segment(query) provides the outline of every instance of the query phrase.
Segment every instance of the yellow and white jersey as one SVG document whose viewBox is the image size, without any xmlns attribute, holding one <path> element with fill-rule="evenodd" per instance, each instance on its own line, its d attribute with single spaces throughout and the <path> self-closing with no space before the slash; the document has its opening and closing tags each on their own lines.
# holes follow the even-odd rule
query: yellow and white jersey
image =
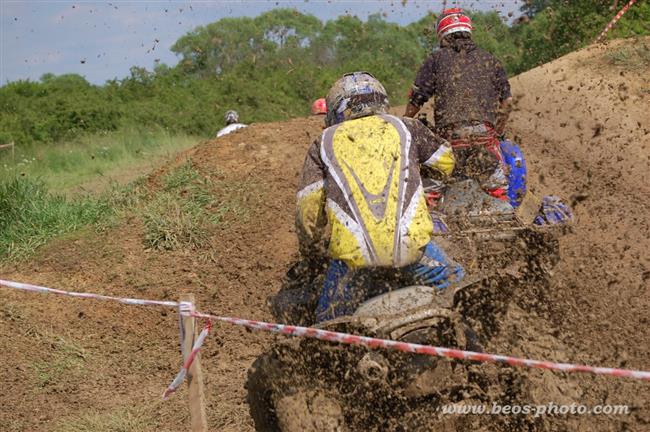
<svg viewBox="0 0 650 432">
<path fill-rule="evenodd" d="M 425 201 L 419 172 L 421 164 L 437 169 L 447 176 L 453 171 L 454 162 L 452 150 L 445 141 L 437 138 L 419 121 L 399 118 L 389 115 L 374 115 L 340 123 L 325 130 L 320 140 L 313 143 L 308 153 L 303 170 L 302 182 L 298 194 L 297 226 L 303 253 L 313 253 L 312 247 L 318 243 L 327 224 L 330 228 L 328 254 L 331 258 L 343 260 L 352 267 L 379 266 L 401 267 L 415 262 L 421 254 L 420 248 L 430 241 L 433 229 Z"/>
</svg>

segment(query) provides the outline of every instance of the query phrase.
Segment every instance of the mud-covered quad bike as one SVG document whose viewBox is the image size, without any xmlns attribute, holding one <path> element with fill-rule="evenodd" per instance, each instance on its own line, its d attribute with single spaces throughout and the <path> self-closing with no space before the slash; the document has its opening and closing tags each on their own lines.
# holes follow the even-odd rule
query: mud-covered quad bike
<svg viewBox="0 0 650 432">
<path fill-rule="evenodd" d="M 482 431 L 475 426 L 458 424 L 472 420 L 468 416 L 442 416 L 437 412 L 442 403 L 485 402 L 504 397 L 502 374 L 492 373 L 497 366 L 385 351 L 377 351 L 308 339 L 280 339 L 271 350 L 257 359 L 250 371 L 247 385 L 250 410 L 258 431 L 269 431 L 454 430 L 459 427 Z M 368 296 L 357 308 L 355 314 L 318 324 L 320 328 L 402 341 L 480 351 L 482 346 L 498 329 L 498 317 L 506 310 L 515 289 L 548 284 L 549 271 L 558 261 L 558 235 L 561 228 L 536 226 L 531 223 L 540 206 L 527 200 L 516 210 L 505 201 L 498 200 L 485 193 L 475 180 L 462 180 L 447 186 L 437 206 L 436 217 L 442 217 L 448 228 L 448 232 L 436 234 L 435 240 L 464 267 L 468 276 L 460 283 L 441 292 L 432 287 L 395 285 L 379 290 L 361 273 L 359 286 L 367 289 Z M 317 278 L 309 287 L 283 289 L 271 302 L 276 318 L 292 324 L 310 324 L 322 281 Z"/>
</svg>

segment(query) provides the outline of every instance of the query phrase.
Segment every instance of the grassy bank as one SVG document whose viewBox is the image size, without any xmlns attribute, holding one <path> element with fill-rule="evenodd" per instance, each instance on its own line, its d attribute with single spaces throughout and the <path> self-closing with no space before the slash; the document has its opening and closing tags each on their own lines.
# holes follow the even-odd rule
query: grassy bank
<svg viewBox="0 0 650 432">
<path fill-rule="evenodd" d="M 110 216 L 113 211 L 109 204 L 108 200 L 86 196 L 69 199 L 62 195 L 50 193 L 43 182 L 17 177 L 0 183 L 0 259 L 20 259 L 29 256 L 40 246 L 46 243 L 49 239 L 75 230 L 86 225 L 96 223 Z"/>
<path fill-rule="evenodd" d="M 82 137 L 72 141 L 54 144 L 44 144 L 22 147 L 17 144 L 14 155 L 9 149 L 0 154 L 0 183 L 7 183 L 16 176 L 40 181 L 50 190 L 72 196 L 78 192 L 95 194 L 104 190 L 113 182 L 126 183 L 149 171 L 175 154 L 196 144 L 201 138 L 185 135 L 173 135 L 164 130 L 147 131 L 132 129 L 127 129 L 106 134 L 95 134 Z"/>
<path fill-rule="evenodd" d="M 15 148 L 15 157 L 10 150 L 0 154 L 0 260 L 19 260 L 29 257 L 40 247 L 52 239 L 88 226 L 98 229 L 104 227 L 125 209 L 133 207 L 149 196 L 139 179 L 178 153 L 196 144 L 200 139 L 185 135 L 174 136 L 163 130 L 151 131 L 141 131 L 130 129 L 108 134 L 97 134 L 58 144 L 47 144 Z"/>
<path fill-rule="evenodd" d="M 40 247 L 52 239 L 85 227 L 100 232 L 120 221 L 127 214 L 139 218 L 142 225 L 142 242 L 147 249 L 160 251 L 183 249 L 199 250 L 208 244 L 211 228 L 228 222 L 247 220 L 249 216 L 248 208 L 241 199 L 252 186 L 248 183 L 236 182 L 214 179 L 199 172 L 189 160 L 161 177 L 160 186 L 153 186 L 142 177 L 126 185 L 113 184 L 110 188 L 97 195 L 86 194 L 67 197 L 60 193 L 52 192 L 44 182 L 21 176 L 0 183 L 0 261 L 15 261 L 30 257 Z"/>
</svg>

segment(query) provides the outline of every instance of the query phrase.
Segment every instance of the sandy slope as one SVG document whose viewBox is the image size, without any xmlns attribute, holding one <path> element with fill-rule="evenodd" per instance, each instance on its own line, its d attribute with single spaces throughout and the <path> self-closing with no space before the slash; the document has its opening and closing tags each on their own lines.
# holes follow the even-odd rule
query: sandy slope
<svg viewBox="0 0 650 432">
<path fill-rule="evenodd" d="M 650 86 L 648 70 L 629 70 L 609 65 L 602 56 L 612 46 L 585 49 L 512 79 L 517 105 L 511 128 L 527 154 L 533 189 L 536 194 L 556 193 L 573 200 L 577 219 L 576 229 L 562 240 L 563 260 L 557 270 L 552 288 L 537 305 L 539 312 L 513 310 L 491 349 L 504 353 L 650 370 L 649 294 L 649 228 Z M 145 251 L 142 241 L 143 227 L 136 217 L 104 234 L 84 233 L 52 243 L 32 262 L 2 267 L 2 277 L 64 288 L 152 298 L 176 299 L 182 292 L 194 292 L 204 310 L 245 317 L 270 318 L 264 299 L 279 288 L 282 275 L 296 254 L 293 214 L 295 188 L 307 145 L 320 132 L 320 118 L 255 125 L 222 139 L 203 143 L 185 155 L 217 185 L 247 183 L 251 192 L 238 197 L 251 209 L 250 220 L 233 221 L 213 231 L 211 247 L 199 253 Z M 188 414 L 183 391 L 164 404 L 158 397 L 179 366 L 175 312 L 6 292 L 0 291 L 0 379 L 4 386 L 0 397 L 2 430 L 115 430 L 88 426 L 116 421 L 130 422 L 127 429 L 167 431 L 186 429 Z M 245 401 L 245 370 L 270 342 L 272 337 L 219 325 L 207 344 L 203 358 L 211 430 L 234 431 L 253 430 Z M 536 391 L 549 397 L 560 394 L 583 403 L 628 404 L 635 408 L 630 416 L 572 418 L 565 425 L 572 430 L 647 430 L 650 419 L 650 394 L 647 384 L 606 378 L 553 376 L 537 371 L 524 374 L 541 385 Z"/>
<path fill-rule="evenodd" d="M 572 200 L 577 220 L 575 231 L 562 240 L 563 260 L 556 270 L 555 282 L 550 297 L 553 323 L 561 333 L 561 338 L 575 353 L 575 361 L 649 370 L 650 332 L 647 325 L 650 309 L 650 182 L 650 68 L 628 68 L 610 65 L 607 54 L 623 47 L 624 42 L 619 41 L 606 46 L 595 46 L 569 55 L 512 79 L 517 105 L 511 128 L 522 144 L 534 173 L 531 180 L 537 193 L 557 193 Z M 637 407 L 635 413 L 627 418 L 589 418 L 584 420 L 596 430 L 617 430 L 627 425 L 633 430 L 647 430 L 650 419 L 650 397 L 646 384 L 602 379 L 581 378 L 582 398 L 593 403 L 619 403 Z M 650 37 L 632 42 L 650 44 Z"/>
</svg>

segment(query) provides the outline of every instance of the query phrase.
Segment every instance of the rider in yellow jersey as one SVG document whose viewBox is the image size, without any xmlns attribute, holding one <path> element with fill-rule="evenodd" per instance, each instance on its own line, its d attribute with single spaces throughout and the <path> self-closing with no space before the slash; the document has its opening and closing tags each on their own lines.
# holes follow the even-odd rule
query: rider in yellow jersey
<svg viewBox="0 0 650 432">
<path fill-rule="evenodd" d="M 296 223 L 302 254 L 307 257 L 326 256 L 330 261 L 316 313 L 318 322 L 351 313 L 363 298 L 352 282 L 361 270 L 383 275 L 390 269 L 398 269 L 401 279 L 411 277 L 411 283 L 427 284 L 443 289 L 463 276 L 462 268 L 449 260 L 442 250 L 432 242 L 433 224 L 428 212 L 419 171 L 422 164 L 449 176 L 454 166 L 453 152 L 446 141 L 437 137 L 417 120 L 388 115 L 388 98 L 382 84 L 367 72 L 355 72 L 344 76 L 334 84 L 327 97 L 326 128 L 320 138 L 311 145 L 305 161 L 298 196 L 298 207 Z"/>
</svg>

